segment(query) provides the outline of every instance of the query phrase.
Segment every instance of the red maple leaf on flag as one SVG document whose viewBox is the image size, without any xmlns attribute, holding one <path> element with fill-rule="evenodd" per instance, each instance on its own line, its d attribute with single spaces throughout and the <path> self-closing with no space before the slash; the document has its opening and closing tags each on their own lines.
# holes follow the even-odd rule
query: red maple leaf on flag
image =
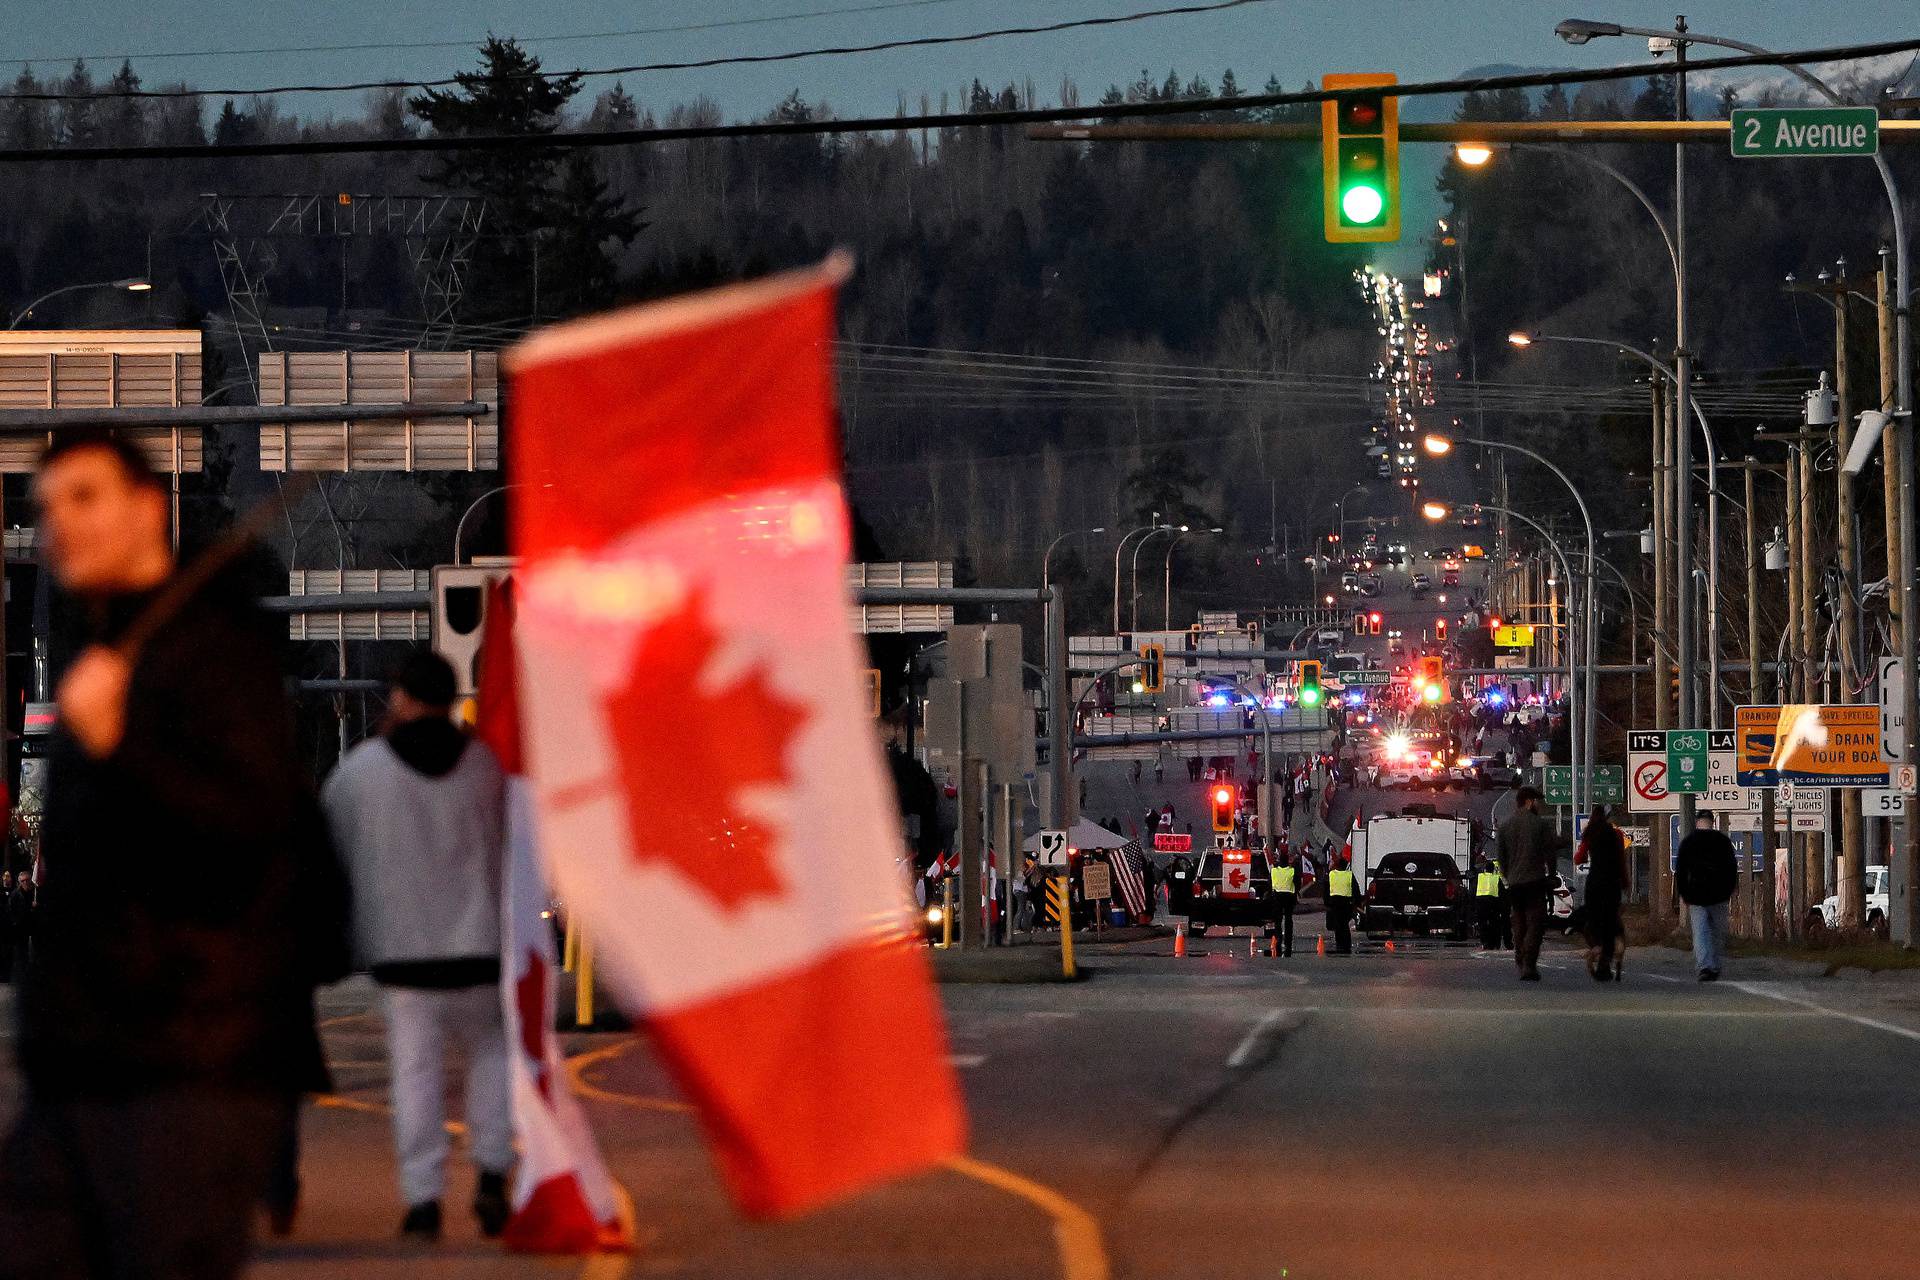
<svg viewBox="0 0 1920 1280">
<path fill-rule="evenodd" d="M 544 1036 L 551 1013 L 549 1009 L 548 960 L 538 949 L 529 947 L 527 951 L 527 971 L 515 982 L 515 998 L 519 1024 L 520 1049 L 534 1066 L 536 1087 L 542 1098 L 551 1101 L 549 1075 L 546 1061 Z"/>
<path fill-rule="evenodd" d="M 617 783 L 629 819 L 631 856 L 638 862 L 665 862 L 728 911 L 738 910 L 753 896 L 780 897 L 787 891 L 771 857 L 772 832 L 741 807 L 742 792 L 753 786 L 788 782 L 787 751 L 807 716 L 807 709 L 776 692 L 760 664 L 720 688 L 708 690 L 704 674 L 718 641 L 705 616 L 704 595 L 696 592 L 677 610 L 648 631 L 635 649 L 627 683 L 604 703 L 617 755 Z"/>
</svg>

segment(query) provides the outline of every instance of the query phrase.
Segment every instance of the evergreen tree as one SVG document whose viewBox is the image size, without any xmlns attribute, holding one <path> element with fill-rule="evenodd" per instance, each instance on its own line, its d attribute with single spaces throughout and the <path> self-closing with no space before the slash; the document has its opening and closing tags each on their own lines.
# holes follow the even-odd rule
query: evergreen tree
<svg viewBox="0 0 1920 1280">
<path fill-rule="evenodd" d="M 575 314 L 608 306 L 616 297 L 617 256 L 645 227 L 638 210 L 629 208 L 624 198 L 610 193 L 589 152 L 575 152 L 567 159 L 551 208 L 551 230 L 542 241 L 542 312 L 550 314 Z"/>
<path fill-rule="evenodd" d="M 77 148 L 91 147 L 99 144 L 101 101 L 91 96 L 96 91 L 93 79 L 83 60 L 77 60 L 59 87 L 63 94 L 74 95 L 58 103 L 56 134 L 62 146 Z"/>
<path fill-rule="evenodd" d="M 105 139 L 115 145 L 129 146 L 140 145 L 147 141 L 148 125 L 146 100 L 134 96 L 141 88 L 141 79 L 133 70 L 129 61 L 123 61 L 123 65 L 109 81 L 108 91 L 116 96 L 111 100 L 106 112 Z"/>
</svg>

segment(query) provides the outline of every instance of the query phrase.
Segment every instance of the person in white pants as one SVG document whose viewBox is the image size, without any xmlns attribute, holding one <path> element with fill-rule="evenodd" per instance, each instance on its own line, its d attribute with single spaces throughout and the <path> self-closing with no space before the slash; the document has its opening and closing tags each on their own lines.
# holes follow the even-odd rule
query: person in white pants
<svg viewBox="0 0 1920 1280">
<path fill-rule="evenodd" d="M 391 686 L 384 734 L 348 751 L 322 791 L 328 821 L 353 885 L 354 931 L 361 960 L 384 990 L 396 1151 L 407 1210 L 400 1231 L 405 1238 L 438 1240 L 450 1149 L 443 1104 L 450 1046 L 465 1060 L 465 1118 L 479 1181 L 473 1207 L 484 1235 L 497 1237 L 509 1216 L 506 1179 L 513 1156 L 508 1057 L 500 983 L 500 905 L 504 855 L 504 776 L 492 753 L 453 724 L 454 672 L 443 658 L 423 651 L 406 660 Z"/>
</svg>

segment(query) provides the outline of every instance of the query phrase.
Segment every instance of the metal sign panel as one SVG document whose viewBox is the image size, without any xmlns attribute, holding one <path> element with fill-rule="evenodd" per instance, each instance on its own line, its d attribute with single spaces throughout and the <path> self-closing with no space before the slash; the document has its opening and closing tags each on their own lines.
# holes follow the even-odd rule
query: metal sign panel
<svg viewBox="0 0 1920 1280">
<path fill-rule="evenodd" d="M 1879 151 L 1879 121 L 1877 109 L 1870 107 L 1736 108 L 1730 114 L 1729 138 L 1732 155 L 1738 158 L 1872 156 Z"/>
<path fill-rule="evenodd" d="M 1897 763 L 1903 760 L 1905 745 L 1905 677 L 1900 658 L 1888 657 L 1879 660 L 1878 680 L 1881 732 L 1881 751 L 1883 758 Z"/>
<path fill-rule="evenodd" d="M 436 565 L 428 575 L 433 600 L 430 642 L 434 650 L 449 661 L 455 670 L 459 697 L 471 696 L 477 688 L 478 660 L 485 629 L 489 586 L 512 575 L 512 564 Z"/>
<path fill-rule="evenodd" d="M 416 643 L 430 639 L 429 615 L 425 609 L 399 608 L 335 613 L 294 613 L 289 615 L 289 639 L 296 641 L 358 641 L 391 640 Z M 382 570 L 296 569 L 290 571 L 288 593 L 293 596 L 423 591 L 431 588 L 429 570 Z"/>
<path fill-rule="evenodd" d="M 262 405 L 332 406 L 336 405 L 481 402 L 498 406 L 498 353 L 477 351 L 341 351 L 263 352 L 259 358 L 259 400 Z M 474 417 L 356 421 L 346 416 L 339 422 L 265 425 L 260 431 L 260 466 L 263 471 L 491 471 L 500 469 L 497 410 Z"/>
<path fill-rule="evenodd" d="M 945 631 L 954 625 L 954 611 L 951 605 L 914 604 L 910 605 L 853 605 L 853 629 L 860 634 L 919 634 Z M 949 588 L 953 586 L 953 563 L 949 561 L 921 561 L 917 562 L 882 562 L 849 564 L 846 569 L 846 579 L 850 592 L 862 587 L 896 587 Z"/>
<path fill-rule="evenodd" d="M 1696 805 L 1699 810 L 1719 812 L 1742 812 L 1759 807 L 1758 789 L 1741 787 L 1738 783 L 1736 763 L 1735 735 L 1731 730 L 1708 731 L 1707 781 L 1705 788 L 1696 798 Z"/>
<path fill-rule="evenodd" d="M 1679 796 L 1668 789 L 1667 782 L 1668 763 L 1666 745 L 1667 731 L 1633 731 L 1628 734 L 1627 801 L 1629 811 L 1639 813 L 1676 813 L 1680 806 Z"/>
<path fill-rule="evenodd" d="M 0 330 L 0 409 L 57 410 L 65 408 L 196 408 L 201 402 L 201 334 L 195 330 Z M 156 469 L 164 474 L 201 471 L 202 439 L 199 429 L 125 428 L 120 433 L 141 446 Z M 51 432 L 0 437 L 0 473 L 31 473 L 51 437 Z"/>
<path fill-rule="evenodd" d="M 1060 829 L 1046 829 L 1039 832 L 1037 864 L 1044 866 L 1065 867 L 1068 863 L 1068 831 Z"/>
<path fill-rule="evenodd" d="M 1868 705 L 1789 704 L 1782 706 L 1743 706 L 1736 708 L 1738 784 L 1749 787 L 1772 785 L 1785 781 L 1823 787 L 1885 787 L 1889 781 L 1889 766 L 1880 753 L 1880 708 Z"/>
<path fill-rule="evenodd" d="M 1530 625 L 1504 625 L 1493 630 L 1493 642 L 1496 647 L 1516 648 L 1531 647 L 1535 644 L 1534 627 Z"/>
</svg>

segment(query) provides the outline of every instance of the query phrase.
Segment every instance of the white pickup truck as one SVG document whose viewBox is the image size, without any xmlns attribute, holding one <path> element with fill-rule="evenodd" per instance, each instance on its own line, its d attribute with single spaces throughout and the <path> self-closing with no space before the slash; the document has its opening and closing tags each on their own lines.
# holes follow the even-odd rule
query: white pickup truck
<svg viewBox="0 0 1920 1280">
<path fill-rule="evenodd" d="M 1887 928 L 1889 904 L 1889 868 L 1885 866 L 1869 866 L 1864 869 L 1866 895 L 1865 900 L 1865 922 L 1868 928 L 1877 932 Z M 1823 921 L 1829 929 L 1840 927 L 1840 900 L 1837 895 L 1828 897 L 1820 903 L 1819 910 Z"/>
</svg>

